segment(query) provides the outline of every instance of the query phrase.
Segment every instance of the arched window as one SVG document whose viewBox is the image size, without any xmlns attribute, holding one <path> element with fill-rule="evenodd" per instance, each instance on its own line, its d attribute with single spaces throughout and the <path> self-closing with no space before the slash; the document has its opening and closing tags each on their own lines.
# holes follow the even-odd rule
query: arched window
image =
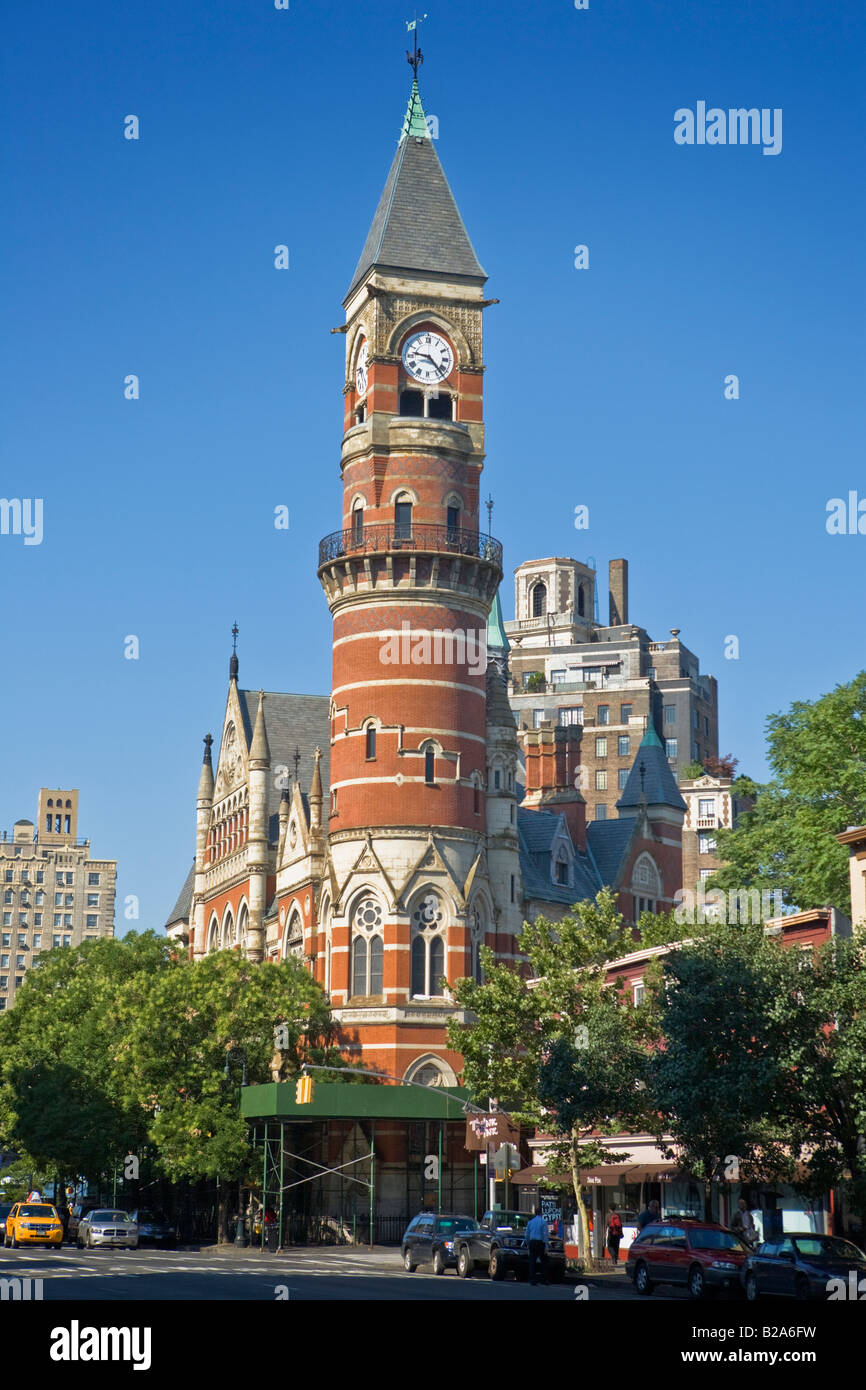
<svg viewBox="0 0 866 1390">
<path fill-rule="evenodd" d="M 435 750 L 432 745 L 428 745 L 425 750 L 425 782 L 428 784 L 433 784 L 435 779 Z"/>
<path fill-rule="evenodd" d="M 49 798 L 47 802 L 47 806 L 53 808 L 53 798 Z"/>
<path fill-rule="evenodd" d="M 410 540 L 412 533 L 412 501 L 408 494 L 402 492 L 396 499 L 394 505 L 394 518 L 395 540 Z"/>
<path fill-rule="evenodd" d="M 483 973 L 480 954 L 481 947 L 484 941 L 484 919 L 480 910 L 477 906 L 470 910 L 469 918 L 470 932 L 471 978 L 477 983 L 483 983 Z"/>
<path fill-rule="evenodd" d="M 238 940 L 240 944 L 242 953 L 246 955 L 248 928 L 249 914 L 247 906 L 245 902 L 241 907 L 239 915 L 238 926 Z"/>
<path fill-rule="evenodd" d="M 304 941 L 303 936 L 303 925 L 299 914 L 296 909 L 292 914 L 284 936 L 283 947 L 283 959 L 293 957 L 297 959 L 302 958 Z"/>
<path fill-rule="evenodd" d="M 441 980 L 445 973 L 445 943 L 444 938 L 445 916 L 441 901 L 436 893 L 431 892 L 426 894 L 413 914 L 412 923 L 413 937 L 411 949 L 411 996 L 425 998 L 441 996 L 442 992 Z"/>
<path fill-rule="evenodd" d="M 353 913 L 353 926 L 351 972 L 351 984 L 352 994 L 358 996 L 382 995 L 383 989 L 383 956 L 382 909 L 377 899 L 368 895 L 358 902 Z"/>
<path fill-rule="evenodd" d="M 214 916 L 211 921 L 208 932 L 206 947 L 206 954 L 209 954 L 219 949 L 219 925 L 217 920 Z"/>
<path fill-rule="evenodd" d="M 67 799 L 65 803 L 66 808 L 71 809 L 72 804 L 70 799 Z"/>
<path fill-rule="evenodd" d="M 352 513 L 352 540 L 355 545 L 359 545 L 363 542 L 364 526 L 364 505 L 360 501 L 355 503 Z"/>
<path fill-rule="evenodd" d="M 480 814 L 480 789 L 476 781 L 473 785 L 473 811 L 476 815 Z"/>
<path fill-rule="evenodd" d="M 585 593 L 582 585 L 578 586 L 577 597 L 577 610 L 579 616 L 585 616 Z"/>
<path fill-rule="evenodd" d="M 365 738 L 366 754 L 366 759 L 371 760 L 376 758 L 376 727 L 373 725 L 368 725 Z"/>
<path fill-rule="evenodd" d="M 460 537 L 460 507 L 456 505 L 449 505 L 446 510 L 447 539 L 450 544 L 458 544 Z"/>
<path fill-rule="evenodd" d="M 533 587 L 531 596 L 532 602 L 532 617 L 545 616 L 547 609 L 547 592 L 546 585 L 540 581 Z"/>
</svg>

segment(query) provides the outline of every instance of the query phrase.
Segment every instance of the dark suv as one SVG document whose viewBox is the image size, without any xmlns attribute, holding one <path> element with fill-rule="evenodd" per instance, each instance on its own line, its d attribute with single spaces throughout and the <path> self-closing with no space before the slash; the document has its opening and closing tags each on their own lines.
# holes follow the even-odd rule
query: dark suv
<svg viewBox="0 0 866 1390">
<path fill-rule="evenodd" d="M 649 1295 L 656 1283 L 685 1286 L 691 1298 L 700 1299 L 709 1292 L 723 1288 L 738 1289 L 742 1270 L 750 1250 L 735 1233 L 715 1223 L 673 1217 L 669 1220 L 647 1225 L 629 1247 L 625 1271 L 633 1281 L 638 1294 Z"/>
<path fill-rule="evenodd" d="M 529 1271 L 529 1251 L 525 1233 L 531 1214 L 523 1212 L 501 1211 L 486 1211 L 479 1228 L 458 1238 L 456 1253 L 458 1275 L 464 1278 L 469 1277 L 475 1269 L 487 1269 L 492 1280 L 502 1280 L 510 1270 L 516 1277 L 527 1278 Z M 562 1241 L 551 1235 L 547 1253 L 548 1278 L 554 1282 L 562 1282 L 565 1275 L 565 1255 Z"/>
<path fill-rule="evenodd" d="M 404 1269 L 411 1274 L 419 1264 L 432 1263 L 434 1274 L 440 1275 L 456 1264 L 455 1238 L 459 1233 L 476 1230 L 478 1223 L 474 1218 L 458 1214 L 423 1212 L 414 1218 L 404 1232 L 401 1243 L 401 1249 Z"/>
</svg>

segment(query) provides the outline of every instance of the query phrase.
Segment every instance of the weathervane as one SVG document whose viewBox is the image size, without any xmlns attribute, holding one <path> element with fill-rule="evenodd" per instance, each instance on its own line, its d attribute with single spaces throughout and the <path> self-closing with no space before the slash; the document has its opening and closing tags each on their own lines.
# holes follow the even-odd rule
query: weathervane
<svg viewBox="0 0 866 1390">
<path fill-rule="evenodd" d="M 417 80 L 419 66 L 423 63 L 423 54 L 418 45 L 418 25 L 429 16 L 425 13 L 419 18 L 416 12 L 415 18 L 411 21 L 406 21 L 407 27 L 407 31 L 413 33 L 414 39 L 414 50 L 410 53 L 407 49 L 407 60 L 413 68 L 415 80 Z"/>
<path fill-rule="evenodd" d="M 237 648 L 237 640 L 239 629 L 236 620 L 231 630 L 233 638 L 233 654 L 236 654 Z"/>
<path fill-rule="evenodd" d="M 488 532 L 492 535 L 492 514 L 494 503 L 491 493 L 484 504 L 488 513 Z"/>
</svg>

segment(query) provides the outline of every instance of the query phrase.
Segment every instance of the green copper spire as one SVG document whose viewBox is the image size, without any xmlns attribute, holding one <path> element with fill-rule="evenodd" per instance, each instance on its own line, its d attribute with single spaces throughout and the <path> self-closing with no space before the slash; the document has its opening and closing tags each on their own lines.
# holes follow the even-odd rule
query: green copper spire
<svg viewBox="0 0 866 1390">
<path fill-rule="evenodd" d="M 408 136 L 419 138 L 429 139 L 430 136 L 420 96 L 417 77 L 413 81 L 412 89 L 400 136 L 400 142 Z"/>
<path fill-rule="evenodd" d="M 663 750 L 664 747 L 651 721 L 648 725 L 640 746 L 643 747 L 655 747 Z"/>
<path fill-rule="evenodd" d="M 486 639 L 488 652 L 500 650 L 509 651 L 509 642 L 504 627 L 498 587 L 488 617 Z"/>
</svg>

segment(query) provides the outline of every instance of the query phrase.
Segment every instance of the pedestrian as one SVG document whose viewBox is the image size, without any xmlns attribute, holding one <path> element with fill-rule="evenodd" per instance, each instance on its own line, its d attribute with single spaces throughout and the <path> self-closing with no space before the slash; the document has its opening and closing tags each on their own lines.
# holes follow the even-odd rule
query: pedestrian
<svg viewBox="0 0 866 1390">
<path fill-rule="evenodd" d="M 547 1285 L 548 1281 L 547 1260 L 547 1251 L 549 1243 L 549 1227 L 547 1222 L 541 1214 L 540 1210 L 537 1206 L 526 1228 L 526 1235 L 529 1251 L 529 1280 L 532 1285 L 537 1285 L 537 1269 L 540 1265 L 543 1284 Z"/>
<path fill-rule="evenodd" d="M 641 1231 L 649 1224 L 656 1222 L 660 1219 L 660 1206 L 658 1200 L 651 1200 L 648 1205 L 638 1216 L 638 1224 Z"/>
<path fill-rule="evenodd" d="M 738 1208 L 733 1217 L 731 1224 L 731 1230 L 742 1239 L 749 1248 L 753 1248 L 758 1242 L 758 1232 L 751 1212 L 745 1198 L 740 1197 L 738 1201 Z"/>
<path fill-rule="evenodd" d="M 271 1253 L 276 1253 L 278 1246 L 279 1231 L 276 1213 L 272 1207 L 269 1206 L 265 1208 L 263 1220 L 264 1224 L 265 1236 L 268 1249 Z"/>
<path fill-rule="evenodd" d="M 608 1226 L 606 1238 L 606 1245 L 611 1258 L 612 1265 L 616 1267 L 618 1263 L 619 1248 L 623 1235 L 622 1221 L 615 1204 L 612 1203 L 608 1220 Z"/>
</svg>

